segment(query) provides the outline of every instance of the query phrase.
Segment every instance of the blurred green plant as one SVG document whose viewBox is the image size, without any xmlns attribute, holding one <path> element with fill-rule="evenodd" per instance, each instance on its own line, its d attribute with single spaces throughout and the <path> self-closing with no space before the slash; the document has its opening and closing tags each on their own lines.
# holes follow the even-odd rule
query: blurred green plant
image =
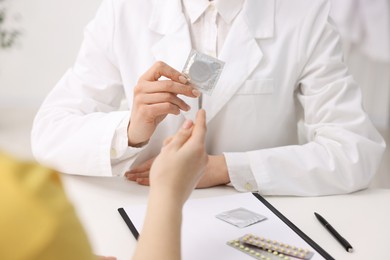
<svg viewBox="0 0 390 260">
<path fill-rule="evenodd" d="M 14 45 L 21 34 L 20 30 L 6 28 L 7 11 L 6 7 L 1 4 L 5 2 L 5 0 L 0 0 L 0 49 L 6 49 L 10 48 Z"/>
</svg>

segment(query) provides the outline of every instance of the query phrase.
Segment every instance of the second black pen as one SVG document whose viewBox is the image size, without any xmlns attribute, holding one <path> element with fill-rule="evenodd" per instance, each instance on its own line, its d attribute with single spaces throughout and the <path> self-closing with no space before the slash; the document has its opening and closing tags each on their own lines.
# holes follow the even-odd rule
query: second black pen
<svg viewBox="0 0 390 260">
<path fill-rule="evenodd" d="M 321 224 L 332 234 L 341 245 L 345 248 L 347 252 L 353 252 L 353 249 L 349 242 L 344 238 L 328 223 L 322 216 L 315 212 L 314 214 Z"/>
</svg>

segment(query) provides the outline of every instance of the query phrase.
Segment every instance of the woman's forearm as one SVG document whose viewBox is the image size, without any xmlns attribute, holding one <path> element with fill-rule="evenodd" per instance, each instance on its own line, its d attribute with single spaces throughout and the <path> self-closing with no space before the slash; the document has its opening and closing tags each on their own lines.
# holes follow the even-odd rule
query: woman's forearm
<svg viewBox="0 0 390 260">
<path fill-rule="evenodd" d="M 182 209 L 182 203 L 173 198 L 172 195 L 157 194 L 151 191 L 146 215 L 144 224 L 133 259 L 134 260 L 160 259 L 161 260 L 179 260 L 181 257 L 180 241 L 181 237 Z"/>
</svg>

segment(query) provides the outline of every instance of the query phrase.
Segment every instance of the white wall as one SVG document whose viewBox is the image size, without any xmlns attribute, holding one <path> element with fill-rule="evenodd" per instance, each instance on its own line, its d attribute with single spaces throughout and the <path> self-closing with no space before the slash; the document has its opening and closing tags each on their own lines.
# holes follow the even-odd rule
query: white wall
<svg viewBox="0 0 390 260">
<path fill-rule="evenodd" d="M 82 40 L 83 29 L 90 19 L 92 19 L 101 1 L 101 0 L 7 0 L 9 8 L 8 10 L 10 14 L 20 13 L 22 18 L 18 24 L 23 30 L 23 34 L 18 45 L 14 49 L 5 51 L 0 49 L 0 110 L 3 107 L 25 107 L 37 108 L 43 100 L 46 95 L 69 67 L 73 64 Z"/>
<path fill-rule="evenodd" d="M 390 128 L 390 0 L 330 0 L 331 4 L 331 16 L 336 24 L 343 40 L 343 45 L 345 56 L 350 72 L 362 89 L 363 99 L 363 104 L 372 121 L 380 128 Z"/>
</svg>

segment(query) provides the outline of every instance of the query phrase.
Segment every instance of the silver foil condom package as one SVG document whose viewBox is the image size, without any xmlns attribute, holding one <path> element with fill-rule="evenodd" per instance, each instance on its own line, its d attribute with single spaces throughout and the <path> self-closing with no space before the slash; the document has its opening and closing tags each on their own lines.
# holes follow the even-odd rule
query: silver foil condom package
<svg viewBox="0 0 390 260">
<path fill-rule="evenodd" d="M 193 85 L 201 92 L 206 94 L 211 95 L 214 89 L 222 71 L 224 66 L 224 62 L 213 57 L 199 52 L 195 50 L 191 50 L 186 63 L 182 72 L 182 73 L 186 75 L 189 80 L 189 84 Z"/>
<path fill-rule="evenodd" d="M 236 226 L 240 228 L 243 228 L 256 223 L 268 219 L 264 216 L 251 211 L 244 208 L 238 208 L 232 210 L 226 211 L 216 215 L 217 218 L 224 221 Z"/>
</svg>

